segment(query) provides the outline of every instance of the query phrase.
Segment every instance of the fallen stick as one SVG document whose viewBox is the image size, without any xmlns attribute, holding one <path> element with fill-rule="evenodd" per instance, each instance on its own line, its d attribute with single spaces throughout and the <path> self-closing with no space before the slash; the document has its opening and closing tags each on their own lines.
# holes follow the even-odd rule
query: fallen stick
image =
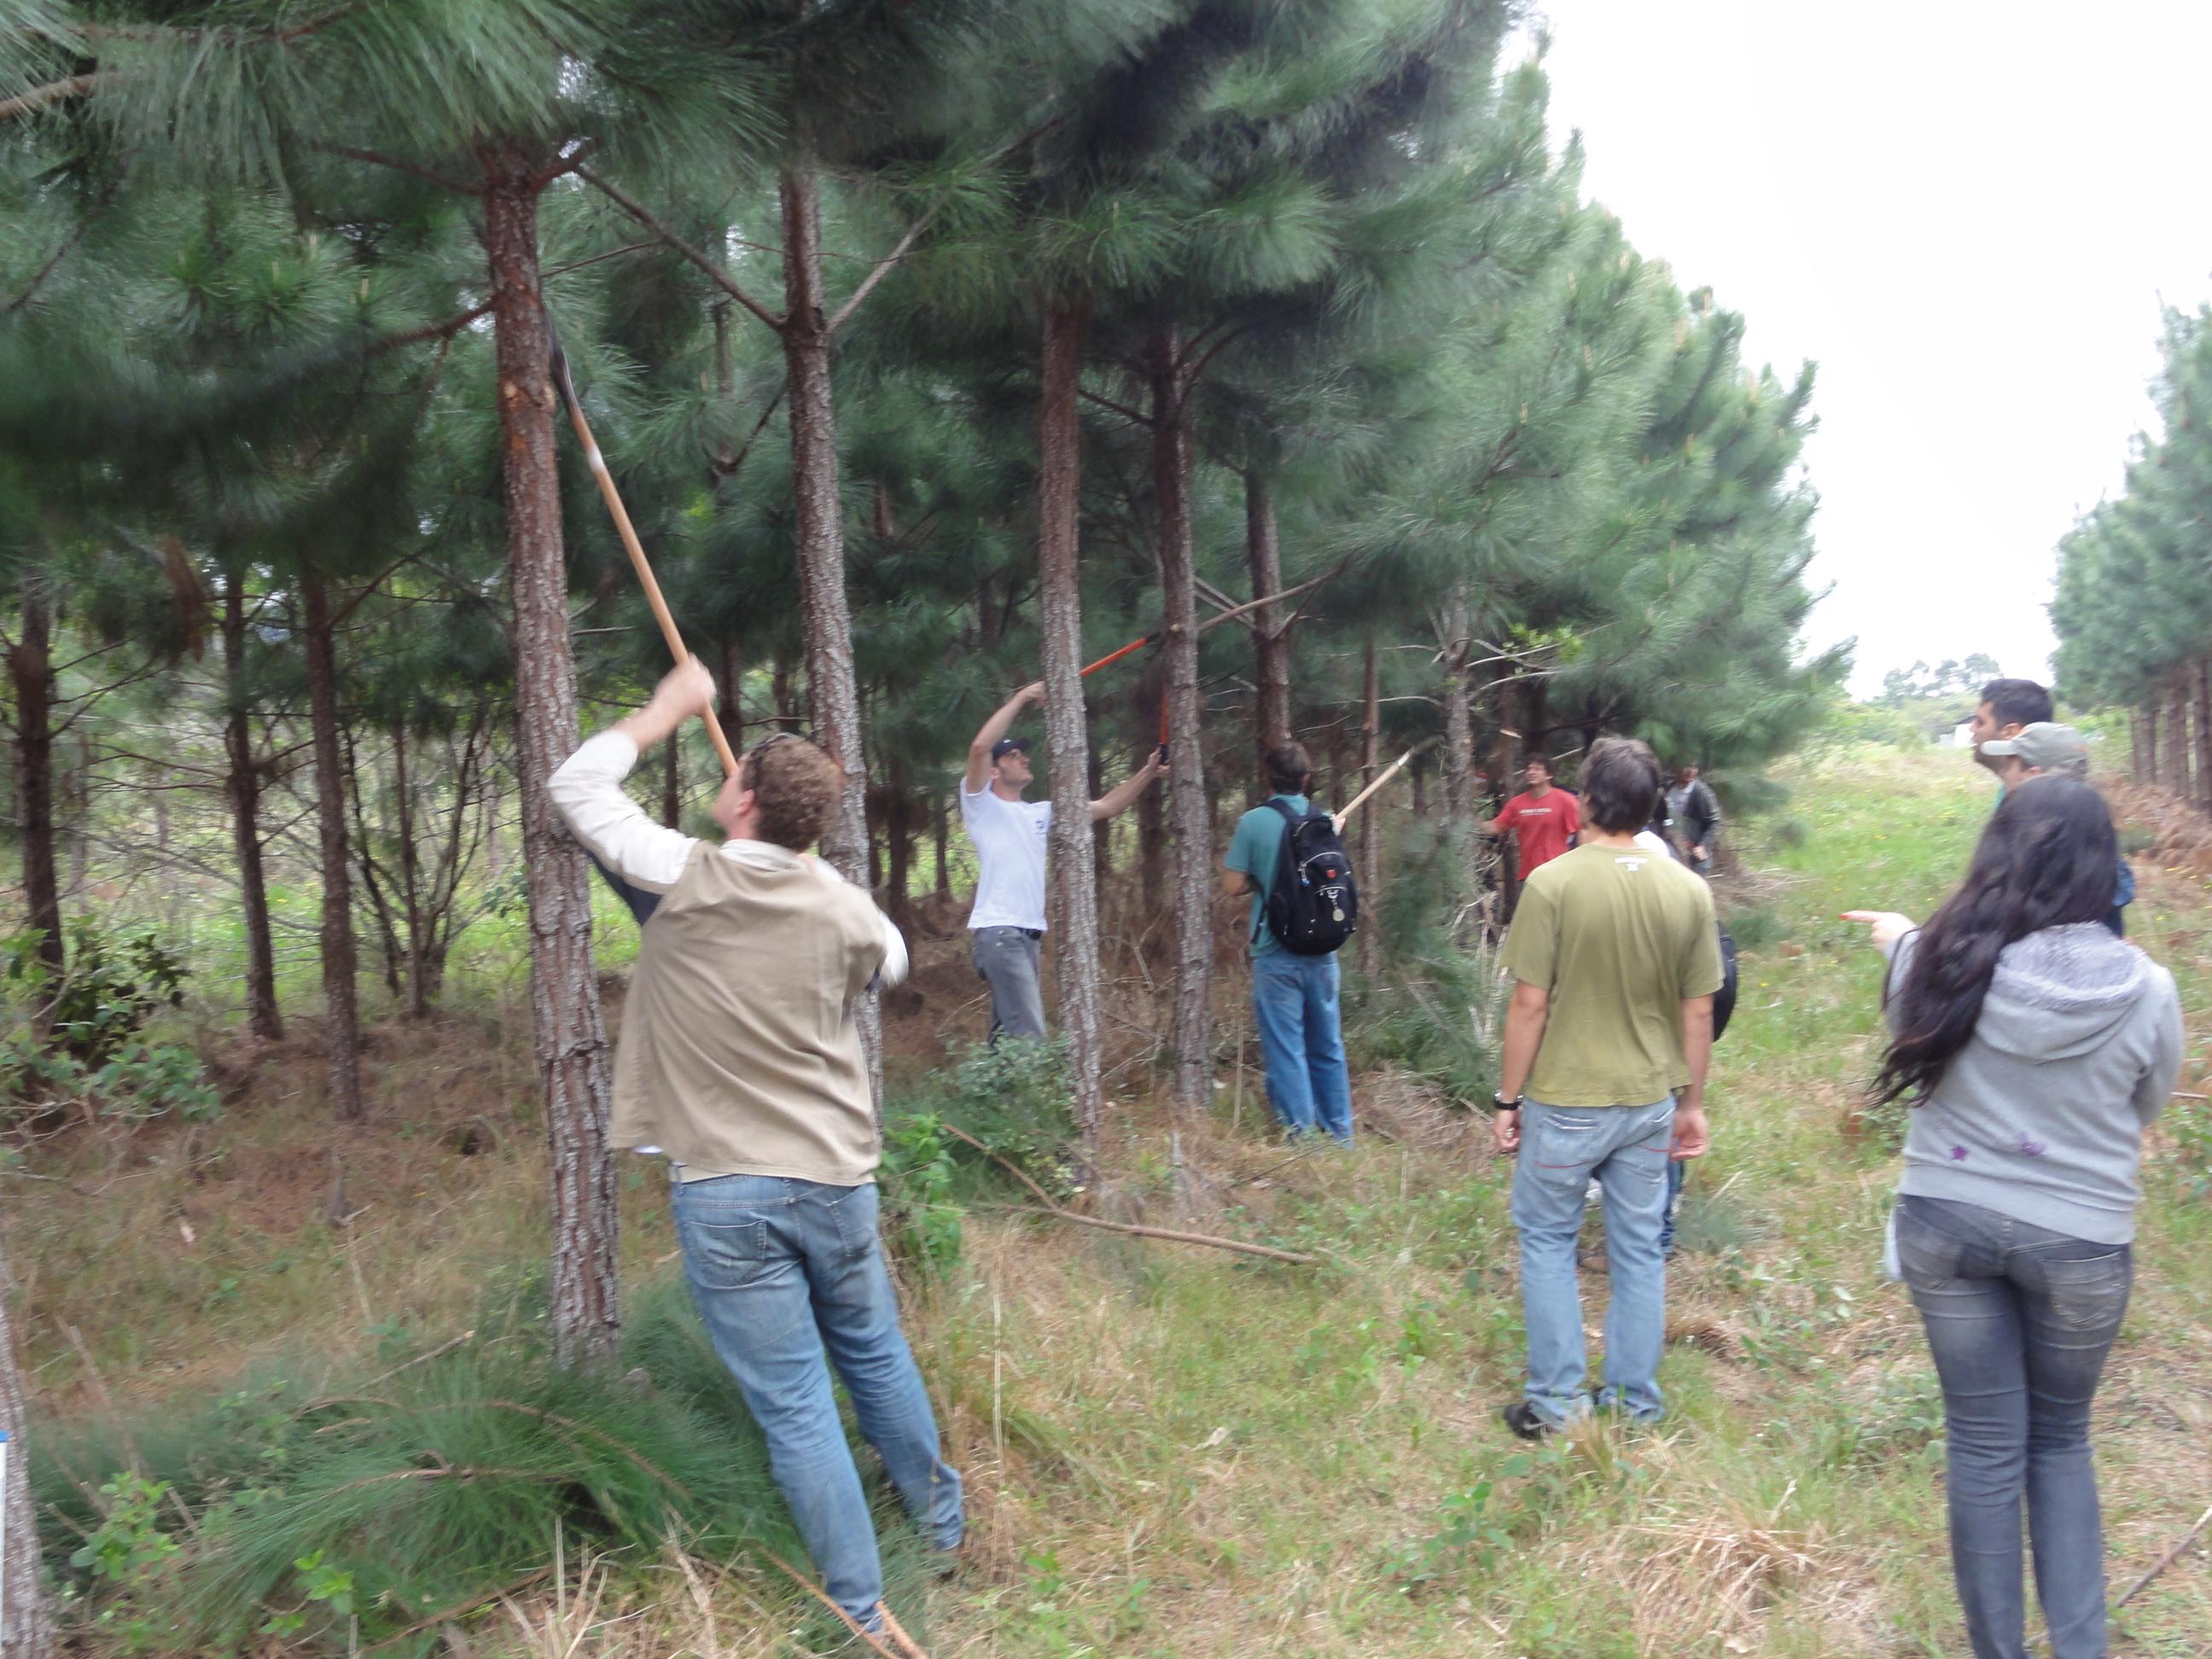
<svg viewBox="0 0 2212 1659">
<path fill-rule="evenodd" d="M 1122 1223 L 1088 1216 L 1058 1206 L 1048 1208 L 1018 1206 L 988 1206 L 1007 1213 L 1042 1216 L 1128 1236 L 1206 1246 L 1226 1251 L 1244 1254 L 1296 1265 L 1317 1265 L 1317 1257 L 1214 1236 Z"/>
<path fill-rule="evenodd" d="M 1317 1257 L 1214 1236 L 1110 1221 L 1081 1214 L 1057 1203 L 1018 1166 L 953 1124 L 942 1123 L 944 1130 L 982 1153 L 1012 1174 L 1036 1198 L 1042 1209 L 1016 1206 L 1002 1206 L 1013 1213 L 1044 1214 L 1070 1223 L 1136 1237 L 1200 1245 L 1299 1265 L 1317 1265 Z"/>
<path fill-rule="evenodd" d="M 2170 1566 L 2212 1522 L 2212 1508 L 2208 1508 L 2186 1534 L 2168 1549 L 2157 1563 L 2142 1575 L 2112 1606 L 2115 1612 L 2124 1607 Z"/>
</svg>

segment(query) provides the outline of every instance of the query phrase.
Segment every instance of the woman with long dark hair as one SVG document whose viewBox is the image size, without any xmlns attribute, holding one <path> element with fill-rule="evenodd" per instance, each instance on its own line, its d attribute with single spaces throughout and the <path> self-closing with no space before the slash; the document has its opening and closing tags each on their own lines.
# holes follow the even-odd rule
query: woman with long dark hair
<svg viewBox="0 0 2212 1659">
<path fill-rule="evenodd" d="M 2046 775 L 2009 793 L 1982 836 L 1963 885 L 1923 928 L 1893 913 L 1852 912 L 1892 957 L 1886 1002 L 1893 1036 L 1875 1091 L 1882 1101 L 1909 1097 L 1912 1109 L 1894 1223 L 1897 1264 L 1923 1319 L 1945 1400 L 1950 1534 L 1956 1581 L 1976 1659 L 2027 1659 L 2021 1509 L 2024 1494 L 2039 1592 L 2054 1659 L 2100 1659 L 2107 1650 L 2100 1516 L 2087 1434 L 2093 1396 L 2128 1303 L 2141 1134 L 2169 1098 L 2179 1069 L 2183 1027 L 2172 976 L 2104 927 L 2113 900 L 2118 846 L 2106 804 L 2084 782 Z"/>
</svg>

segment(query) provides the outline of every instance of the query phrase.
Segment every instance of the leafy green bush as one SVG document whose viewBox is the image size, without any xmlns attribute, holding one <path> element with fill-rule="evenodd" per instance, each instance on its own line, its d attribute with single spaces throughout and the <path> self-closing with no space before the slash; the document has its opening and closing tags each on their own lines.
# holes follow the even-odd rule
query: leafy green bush
<svg viewBox="0 0 2212 1659">
<path fill-rule="evenodd" d="M 883 1212 L 889 1242 L 896 1255 L 927 1268 L 943 1269 L 957 1262 L 963 1248 L 964 1210 L 950 1198 L 956 1175 L 953 1140 L 944 1133 L 942 1120 L 933 1112 L 916 1112 L 886 1121 L 878 1178 L 884 1194 Z"/>
<path fill-rule="evenodd" d="M 916 1094 L 886 1117 L 895 1133 L 897 1120 L 921 1114 L 933 1115 L 940 1124 L 955 1126 L 1018 1167 L 1048 1191 L 1062 1196 L 1073 1191 L 1079 1179 L 1079 1158 L 1073 1085 L 1062 1043 L 1008 1039 L 995 1046 L 975 1044 L 949 1069 L 934 1072 Z M 1006 1178 L 980 1154 L 951 1137 L 954 1164 L 972 1176 L 988 1170 L 987 1182 L 992 1185 Z"/>
<path fill-rule="evenodd" d="M 71 931 L 69 967 L 57 976 L 38 954 L 40 933 L 27 929 L 0 941 L 0 996 L 15 1016 L 12 1029 L 0 1041 L 0 1108 L 51 1106 L 89 1101 L 107 1115 L 141 1120 L 174 1112 L 194 1122 L 216 1115 L 220 1097 L 204 1079 L 197 1054 L 183 1045 L 149 1042 L 140 1033 L 155 1012 L 181 1005 L 187 969 L 149 933 L 118 943 L 82 922 Z"/>
<path fill-rule="evenodd" d="M 181 1006 L 187 968 L 161 946 L 151 931 L 125 940 L 112 940 L 88 921 L 81 921 L 70 929 L 67 969 L 58 977 L 38 954 L 43 935 L 27 928 L 0 940 L 0 993 L 17 1006 L 42 1008 L 50 1046 L 92 1070 L 104 1065 L 160 1008 Z"/>
</svg>

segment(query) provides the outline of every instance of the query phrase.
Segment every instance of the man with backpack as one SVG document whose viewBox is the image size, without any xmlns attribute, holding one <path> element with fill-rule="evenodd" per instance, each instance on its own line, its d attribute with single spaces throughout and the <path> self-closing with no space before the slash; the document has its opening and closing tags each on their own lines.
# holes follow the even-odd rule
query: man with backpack
<svg viewBox="0 0 2212 1659">
<path fill-rule="evenodd" d="M 1271 749 L 1264 758 L 1271 798 L 1240 818 L 1226 854 L 1223 896 L 1251 898 L 1248 932 L 1253 973 L 1253 1004 L 1271 1105 L 1292 1139 L 1321 1129 L 1342 1146 L 1352 1144 L 1352 1123 L 1348 1073 L 1340 1033 L 1337 950 L 1351 934 L 1358 913 L 1349 860 L 1330 816 L 1315 810 L 1308 796 L 1312 764 L 1304 746 L 1294 743 Z"/>
</svg>

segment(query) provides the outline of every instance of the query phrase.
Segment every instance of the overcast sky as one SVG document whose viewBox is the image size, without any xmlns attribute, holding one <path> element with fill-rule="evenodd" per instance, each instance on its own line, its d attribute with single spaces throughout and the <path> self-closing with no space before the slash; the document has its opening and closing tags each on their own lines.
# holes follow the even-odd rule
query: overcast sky
<svg viewBox="0 0 2212 1659">
<path fill-rule="evenodd" d="M 1587 193 L 1617 213 L 1638 248 L 1747 317 L 1747 355 L 1788 377 L 1808 357 L 1819 365 L 1808 471 L 1820 498 L 1815 585 L 1833 584 L 1808 629 L 1814 646 L 1856 635 L 1856 691 L 1875 690 L 1886 669 L 1986 651 L 2009 673 L 2045 677 L 2055 542 L 2081 509 L 2119 489 L 2129 435 L 2148 423 L 2161 300 L 2189 308 L 2212 296 L 2212 201 L 2207 201 L 2205 66 L 2212 62 L 2212 4 L 2203 0 L 2120 0 L 2053 15 L 1987 0 L 1933 0 L 1887 13 L 1835 0 L 1540 0 L 1550 27 L 1553 127 L 1585 135 Z"/>
</svg>

